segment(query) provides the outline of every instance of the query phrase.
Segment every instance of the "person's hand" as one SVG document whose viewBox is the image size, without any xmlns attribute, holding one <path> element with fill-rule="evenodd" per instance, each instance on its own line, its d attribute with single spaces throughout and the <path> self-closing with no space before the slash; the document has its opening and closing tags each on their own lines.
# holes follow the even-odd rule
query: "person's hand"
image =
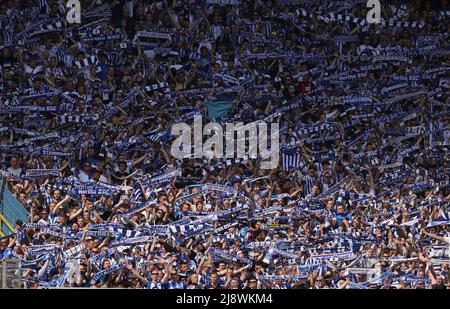
<svg viewBox="0 0 450 309">
<path fill-rule="evenodd" d="M 233 271 L 232 269 L 228 269 L 226 273 L 227 278 L 231 278 Z"/>
<path fill-rule="evenodd" d="M 90 202 L 86 202 L 86 209 L 88 210 L 92 209 L 93 204 Z"/>
</svg>

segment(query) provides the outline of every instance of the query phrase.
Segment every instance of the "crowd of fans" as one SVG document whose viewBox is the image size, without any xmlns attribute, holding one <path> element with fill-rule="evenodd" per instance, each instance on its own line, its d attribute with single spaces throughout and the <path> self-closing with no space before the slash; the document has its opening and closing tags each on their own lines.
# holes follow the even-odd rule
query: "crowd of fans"
<svg viewBox="0 0 450 309">
<path fill-rule="evenodd" d="M 15 221 L 15 230 L 0 240 L 0 259 L 21 259 L 23 284 L 27 288 L 71 287 L 178 289 L 285 289 L 448 288 L 450 283 L 449 178 L 449 31 L 450 11 L 447 1 L 381 1 L 381 23 L 368 23 L 366 1 L 319 1 L 186 0 L 182 1 L 122 0 L 80 0 L 81 23 L 67 23 L 65 1 L 49 0 L 0 0 L 0 172 L 14 196 L 30 214 L 29 222 Z M 234 160 L 195 158 L 175 159 L 171 154 L 171 125 L 181 122 L 192 124 L 195 114 L 219 123 L 264 121 L 280 123 L 280 161 L 276 169 L 260 169 L 261 159 Z"/>
</svg>

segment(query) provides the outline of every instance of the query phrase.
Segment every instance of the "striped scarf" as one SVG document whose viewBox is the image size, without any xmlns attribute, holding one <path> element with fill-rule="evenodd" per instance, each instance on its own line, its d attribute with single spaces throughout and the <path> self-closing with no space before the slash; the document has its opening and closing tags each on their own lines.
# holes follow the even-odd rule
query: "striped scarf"
<svg viewBox="0 0 450 309">
<path fill-rule="evenodd" d="M 102 270 L 93 275 L 92 280 L 91 278 L 90 284 L 93 285 L 100 279 L 105 276 L 112 273 L 125 267 L 125 265 L 123 264 L 118 264 L 114 266 L 111 266 L 110 268 Z"/>
</svg>

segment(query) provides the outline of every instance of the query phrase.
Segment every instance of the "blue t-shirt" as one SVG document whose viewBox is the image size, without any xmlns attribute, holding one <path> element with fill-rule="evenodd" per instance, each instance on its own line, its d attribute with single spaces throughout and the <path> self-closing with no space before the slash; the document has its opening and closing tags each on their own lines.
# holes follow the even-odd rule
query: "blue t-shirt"
<svg viewBox="0 0 450 309">
<path fill-rule="evenodd" d="M 147 289 L 167 289 L 167 284 L 162 284 L 164 283 L 159 282 L 155 284 L 153 281 L 149 280 L 147 284 Z"/>
<path fill-rule="evenodd" d="M 350 221 L 352 220 L 352 216 L 350 214 L 346 213 L 339 213 L 341 214 L 336 214 L 336 218 L 337 224 L 340 224 L 344 219 L 348 219 L 346 220 Z"/>
</svg>

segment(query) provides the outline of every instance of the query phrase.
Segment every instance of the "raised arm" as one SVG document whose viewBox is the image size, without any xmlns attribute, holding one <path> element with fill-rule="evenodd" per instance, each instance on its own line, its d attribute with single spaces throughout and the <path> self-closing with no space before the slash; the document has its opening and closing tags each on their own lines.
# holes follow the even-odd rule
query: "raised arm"
<svg viewBox="0 0 450 309">
<path fill-rule="evenodd" d="M 449 241 L 445 238 L 428 232 L 423 228 L 421 230 L 421 233 L 427 236 L 435 239 L 440 241 L 447 242 Z"/>
</svg>

